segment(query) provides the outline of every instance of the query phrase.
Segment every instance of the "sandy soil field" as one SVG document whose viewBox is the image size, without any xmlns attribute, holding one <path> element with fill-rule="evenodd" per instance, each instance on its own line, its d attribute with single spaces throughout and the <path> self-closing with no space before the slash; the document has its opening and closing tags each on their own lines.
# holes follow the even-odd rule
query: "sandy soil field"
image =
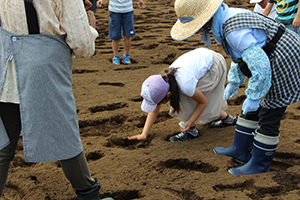
<svg viewBox="0 0 300 200">
<path fill-rule="evenodd" d="M 201 35 L 196 35 L 184 41 L 173 41 L 170 36 L 170 30 L 177 19 L 174 9 L 174 0 L 145 0 L 146 9 L 139 9 L 135 0 L 134 9 L 135 26 L 137 34 L 132 40 L 132 47 L 130 53 L 132 64 L 128 65 L 114 65 L 110 62 L 113 56 L 111 45 L 111 40 L 107 39 L 108 33 L 108 1 L 96 12 L 98 36 L 96 43 L 96 54 L 88 59 L 74 59 L 73 78 L 73 91 L 76 99 L 78 116 L 83 147 L 93 177 L 98 178 L 102 186 L 99 193 L 101 197 L 110 196 L 118 200 L 235 200 L 260 199 L 269 200 L 300 199 L 300 138 L 299 133 L 300 103 L 296 103 L 288 107 L 281 124 L 281 136 L 277 151 L 268 173 L 244 176 L 238 176 L 227 173 L 228 168 L 241 166 L 231 158 L 215 154 L 212 149 L 217 146 L 229 147 L 233 141 L 235 127 L 216 129 L 211 128 L 207 125 L 197 125 L 200 135 L 197 139 L 186 142 L 169 142 L 169 137 L 180 132 L 177 120 L 168 115 L 169 105 L 164 105 L 152 129 L 151 134 L 146 141 L 129 141 L 126 137 L 141 133 L 147 115 L 140 108 L 141 102 L 140 91 L 142 82 L 150 75 L 159 73 L 163 69 L 167 67 L 178 57 L 184 53 L 199 47 L 204 47 L 204 43 L 200 41 Z M 6 200 L 73 200 L 77 199 L 73 189 L 65 177 L 58 162 L 36 163 L 25 163 L 21 138 L 14 159 L 11 163 L 7 184 L 1 199 Z M 238 95 L 228 101 L 229 106 L 227 110 L 231 115 L 238 116 L 241 111 L 242 102 L 245 98 L 244 92 L 246 84 L 239 90 Z M 245 0 L 224 0 L 230 7 L 239 7 L 252 10 L 254 5 Z M 212 44 L 209 48 L 224 55 L 229 68 L 230 60 L 220 45 L 216 43 L 211 34 Z M 120 43 L 120 52 L 119 57 L 123 55 L 123 39 Z"/>
</svg>

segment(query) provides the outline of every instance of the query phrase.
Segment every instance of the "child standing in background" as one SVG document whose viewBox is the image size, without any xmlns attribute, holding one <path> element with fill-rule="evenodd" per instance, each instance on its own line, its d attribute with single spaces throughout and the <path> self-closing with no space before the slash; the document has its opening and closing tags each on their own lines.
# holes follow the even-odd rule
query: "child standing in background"
<svg viewBox="0 0 300 200">
<path fill-rule="evenodd" d="M 132 0 L 125 0 L 121 2 L 117 0 L 109 0 L 109 34 L 108 38 L 112 40 L 112 47 L 114 56 L 112 60 L 112 64 L 120 65 L 121 59 L 118 55 L 119 49 L 119 42 L 121 38 L 122 40 L 121 30 L 123 27 L 124 45 L 124 53 L 122 58 L 122 63 L 126 64 L 130 64 L 131 62 L 130 58 L 129 53 L 131 46 L 131 39 L 136 33 L 134 28 L 134 24 L 133 9 Z M 144 9 L 145 7 L 143 0 L 138 0 L 138 7 Z M 100 7 L 104 0 L 99 0 Z"/>
<path fill-rule="evenodd" d="M 268 0 L 250 0 L 250 4 L 253 3 L 255 3 L 255 6 L 253 11 L 255 12 L 262 13 L 266 7 L 268 3 Z M 277 6 L 278 5 L 274 4 L 269 14 L 268 13 L 268 17 L 273 18 L 271 19 L 275 19 L 277 10 Z"/>
<path fill-rule="evenodd" d="M 84 2 L 86 6 L 87 5 L 89 8 L 87 10 L 89 21 L 91 26 L 96 29 L 96 19 L 95 14 L 98 6 L 99 7 L 101 6 L 99 0 L 90 0 L 89 4 L 88 2 Z"/>
<path fill-rule="evenodd" d="M 92 7 L 92 3 L 88 0 L 83 0 L 83 1 L 85 8 L 86 11 L 90 8 Z"/>
<path fill-rule="evenodd" d="M 299 0 L 269 0 L 267 5 L 265 9 L 262 13 L 263 14 L 267 16 L 268 16 L 274 4 L 276 3 L 277 5 L 278 10 L 277 11 L 277 15 L 275 19 L 276 21 L 284 24 L 286 28 L 287 28 L 294 31 L 295 32 L 299 35 L 300 31 L 300 13 L 298 12 L 299 6 Z"/>
</svg>

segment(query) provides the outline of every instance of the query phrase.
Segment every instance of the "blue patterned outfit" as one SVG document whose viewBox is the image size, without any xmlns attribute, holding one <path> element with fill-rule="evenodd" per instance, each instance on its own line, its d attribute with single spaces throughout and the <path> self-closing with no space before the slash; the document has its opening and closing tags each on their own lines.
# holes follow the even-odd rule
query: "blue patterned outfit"
<svg viewBox="0 0 300 200">
<path fill-rule="evenodd" d="M 300 100 L 300 44 L 300 38 L 293 31 L 286 29 L 278 42 L 274 51 L 269 58 L 262 48 L 276 35 L 279 27 L 283 25 L 270 18 L 264 16 L 244 9 L 230 8 L 223 3 L 213 18 L 212 29 L 215 38 L 217 42 L 221 43 L 223 48 L 232 60 L 231 68 L 228 73 L 228 83 L 242 85 L 245 81 L 245 76 L 241 71 L 237 64 L 238 60 L 242 59 L 247 65 L 252 74 L 248 82 L 248 86 L 245 92 L 247 97 L 252 100 L 260 100 L 260 105 L 265 111 L 278 109 L 284 112 L 287 106 Z M 270 123 L 266 126 L 260 126 L 260 133 L 268 135 L 279 135 L 279 121 L 271 132 Z M 256 120 L 259 120 L 258 111 L 256 114 Z"/>
</svg>

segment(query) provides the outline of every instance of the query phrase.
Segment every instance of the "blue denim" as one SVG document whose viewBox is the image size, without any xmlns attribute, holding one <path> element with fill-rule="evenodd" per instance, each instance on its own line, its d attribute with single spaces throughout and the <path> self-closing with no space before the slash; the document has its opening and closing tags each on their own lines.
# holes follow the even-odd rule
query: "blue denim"
<svg viewBox="0 0 300 200">
<path fill-rule="evenodd" d="M 109 34 L 108 39 L 114 40 L 118 40 L 122 39 L 121 30 L 123 27 L 123 36 L 131 37 L 135 35 L 136 35 L 136 33 L 134 27 L 134 22 L 133 11 L 126 13 L 115 13 L 110 11 L 109 14 Z"/>
<path fill-rule="evenodd" d="M 293 28 L 292 24 L 286 24 L 285 27 L 293 31 L 299 35 L 300 33 L 300 27 L 296 28 L 297 29 Z"/>
</svg>

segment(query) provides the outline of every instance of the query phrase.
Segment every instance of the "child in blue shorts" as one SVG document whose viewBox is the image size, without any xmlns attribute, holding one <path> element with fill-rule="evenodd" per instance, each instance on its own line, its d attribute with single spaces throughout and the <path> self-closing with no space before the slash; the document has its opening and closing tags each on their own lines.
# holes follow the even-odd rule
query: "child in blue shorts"
<svg viewBox="0 0 300 200">
<path fill-rule="evenodd" d="M 117 0 L 109 0 L 109 34 L 108 38 L 112 40 L 112 47 L 114 56 L 112 60 L 112 64 L 120 65 L 121 59 L 118 55 L 119 47 L 119 42 L 122 37 L 121 32 L 121 28 L 123 28 L 124 44 L 124 53 L 122 59 L 123 64 L 131 64 L 129 53 L 131 46 L 131 39 L 136 33 L 134 28 L 134 24 L 133 9 L 132 0 L 125 0 L 121 2 Z M 144 4 L 143 0 L 138 0 L 138 4 L 139 8 L 145 8 L 145 4 Z M 102 4 L 103 0 L 99 0 L 100 7 Z"/>
</svg>

